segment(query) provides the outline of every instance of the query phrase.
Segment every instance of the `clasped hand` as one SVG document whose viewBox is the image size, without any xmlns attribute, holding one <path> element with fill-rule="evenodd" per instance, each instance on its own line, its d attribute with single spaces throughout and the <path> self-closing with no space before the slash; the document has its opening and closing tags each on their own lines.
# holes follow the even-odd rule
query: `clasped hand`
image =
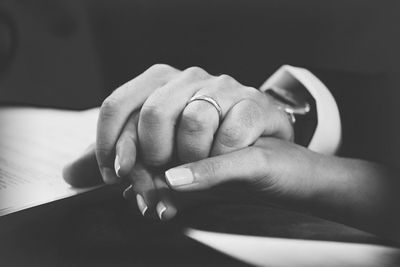
<svg viewBox="0 0 400 267">
<path fill-rule="evenodd" d="M 292 200 L 308 197 L 313 177 L 313 162 L 319 158 L 317 154 L 292 143 L 294 134 L 292 125 L 286 114 L 277 107 L 274 98 L 254 88 L 243 85 L 228 75 L 213 76 L 197 66 L 181 71 L 167 65 L 158 64 L 151 67 L 142 74 L 118 88 L 104 101 L 100 109 L 97 132 L 96 144 L 64 169 L 64 176 L 67 182 L 78 187 L 92 185 L 98 182 L 98 169 L 103 181 L 109 185 L 127 179 L 131 185 L 124 192 L 124 197 L 136 199 L 139 208 L 143 215 L 157 214 L 161 220 L 171 219 L 183 205 L 179 201 L 179 192 L 199 192 L 231 182 L 241 182 L 250 185 L 266 199 L 285 198 Z M 206 101 L 195 101 L 188 103 L 193 96 L 209 96 L 220 105 L 222 115 L 213 105 Z M 246 191 L 241 193 L 253 194 Z M 240 191 L 241 187 L 235 189 Z"/>
</svg>

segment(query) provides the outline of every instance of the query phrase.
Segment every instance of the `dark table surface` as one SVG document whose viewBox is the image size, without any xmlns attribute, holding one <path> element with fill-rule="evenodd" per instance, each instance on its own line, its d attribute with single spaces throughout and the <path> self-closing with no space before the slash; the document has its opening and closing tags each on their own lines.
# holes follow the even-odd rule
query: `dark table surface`
<svg viewBox="0 0 400 267">
<path fill-rule="evenodd" d="M 389 242 L 349 227 L 310 216 L 282 209 L 262 206 L 222 204 L 194 208 L 185 212 L 170 222 L 162 222 L 141 217 L 135 206 L 121 198 L 121 187 L 105 187 L 98 190 L 74 197 L 58 201 L 5 216 L 0 218 L 0 258 L 3 266 L 159 266 L 195 265 L 200 266 L 244 266 L 246 265 L 223 255 L 190 239 L 182 234 L 182 230 L 188 226 L 203 229 L 223 232 L 278 237 L 341 241 L 393 245 Z"/>
</svg>

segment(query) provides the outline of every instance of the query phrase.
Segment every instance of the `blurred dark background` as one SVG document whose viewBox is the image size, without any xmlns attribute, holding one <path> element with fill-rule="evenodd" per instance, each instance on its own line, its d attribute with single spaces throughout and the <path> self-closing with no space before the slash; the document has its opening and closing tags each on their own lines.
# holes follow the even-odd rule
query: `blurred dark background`
<svg viewBox="0 0 400 267">
<path fill-rule="evenodd" d="M 99 105 L 104 97 L 121 84 L 136 76 L 154 63 L 166 63 L 182 69 L 194 65 L 201 66 L 213 74 L 225 73 L 233 76 L 245 84 L 257 87 L 283 63 L 313 68 L 363 73 L 396 72 L 400 70 L 400 0 L 364 0 L 162 0 L 0 0 L 0 104 L 26 104 L 76 109 L 83 109 Z M 163 262 L 165 258 L 190 262 L 226 262 L 227 259 L 186 240 L 180 234 L 178 239 L 173 231 L 164 236 L 166 226 L 149 226 L 148 222 L 138 221 L 138 215 L 127 215 L 128 205 L 114 193 L 88 204 L 80 198 L 71 199 L 68 206 L 66 201 L 56 202 L 3 219 L 1 225 L 3 261 L 29 262 L 33 259 L 49 266 L 76 266 L 79 261 L 84 266 L 93 261 L 92 267 L 116 263 L 120 266 L 131 266 L 133 262 Z M 276 225 L 276 228 L 259 228 L 269 235 L 377 243 L 383 243 L 368 235 L 333 224 L 291 216 L 261 210 L 255 215 L 265 215 L 264 226 Z M 244 216 L 236 220 L 236 225 L 253 225 L 252 209 L 244 206 Z M 359 150 L 381 151 L 376 158 L 388 153 L 387 147 L 372 149 L 361 139 Z M 201 212 L 192 220 L 199 223 L 203 217 L 212 223 L 215 216 L 205 216 Z M 230 222 L 239 212 L 233 208 L 225 225 L 236 226 Z M 397 146 L 390 144 L 393 154 L 398 152 Z M 155 258 L 149 251 L 162 251 Z M 366 110 L 358 110 L 360 119 Z M 214 214 L 224 214 L 216 207 Z M 354 112 L 353 103 L 349 107 L 349 111 Z M 190 253 L 181 253 L 185 247 Z M 234 266 L 229 260 L 227 266 Z M 369 116 L 364 116 L 368 123 Z M 92 195 L 81 195 L 88 198 Z"/>
<path fill-rule="evenodd" d="M 80 109 L 99 105 L 104 97 L 119 85 L 136 76 L 154 63 L 167 63 L 179 68 L 197 65 L 206 69 L 211 73 L 228 73 L 245 84 L 258 87 L 273 71 L 283 64 L 369 73 L 400 70 L 400 30 L 399 1 L 337 0 L 333 1 L 307 0 L 169 0 L 2 0 L 0 4 L 0 99 L 2 103 L 19 103 Z"/>
</svg>

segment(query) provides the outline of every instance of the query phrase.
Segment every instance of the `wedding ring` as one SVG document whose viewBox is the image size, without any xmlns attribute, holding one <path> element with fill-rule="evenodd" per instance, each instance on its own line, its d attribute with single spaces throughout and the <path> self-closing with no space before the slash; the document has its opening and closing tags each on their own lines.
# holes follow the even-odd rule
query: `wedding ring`
<svg viewBox="0 0 400 267">
<path fill-rule="evenodd" d="M 190 99 L 186 105 L 188 105 L 193 102 L 196 101 L 205 101 L 209 103 L 217 110 L 220 122 L 223 119 L 222 114 L 222 109 L 221 107 L 215 99 L 209 96 L 204 95 L 200 95 L 198 96 L 194 96 Z"/>
</svg>

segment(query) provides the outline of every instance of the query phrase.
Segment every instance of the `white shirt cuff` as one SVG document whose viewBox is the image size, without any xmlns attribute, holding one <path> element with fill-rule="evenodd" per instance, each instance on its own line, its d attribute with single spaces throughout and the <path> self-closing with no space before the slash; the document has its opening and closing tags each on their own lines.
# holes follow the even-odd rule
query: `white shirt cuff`
<svg viewBox="0 0 400 267">
<path fill-rule="evenodd" d="M 341 122 L 338 107 L 334 98 L 326 86 L 315 76 L 309 71 L 303 68 L 302 68 L 285 65 L 280 68 L 269 78 L 268 78 L 260 88 L 261 91 L 265 91 L 269 88 L 276 86 L 284 87 L 279 85 L 287 84 L 291 84 L 286 81 L 295 79 L 305 87 L 314 99 L 316 104 L 318 122 L 314 133 L 308 146 L 309 149 L 319 153 L 330 155 L 335 154 L 339 149 L 341 142 Z"/>
</svg>

